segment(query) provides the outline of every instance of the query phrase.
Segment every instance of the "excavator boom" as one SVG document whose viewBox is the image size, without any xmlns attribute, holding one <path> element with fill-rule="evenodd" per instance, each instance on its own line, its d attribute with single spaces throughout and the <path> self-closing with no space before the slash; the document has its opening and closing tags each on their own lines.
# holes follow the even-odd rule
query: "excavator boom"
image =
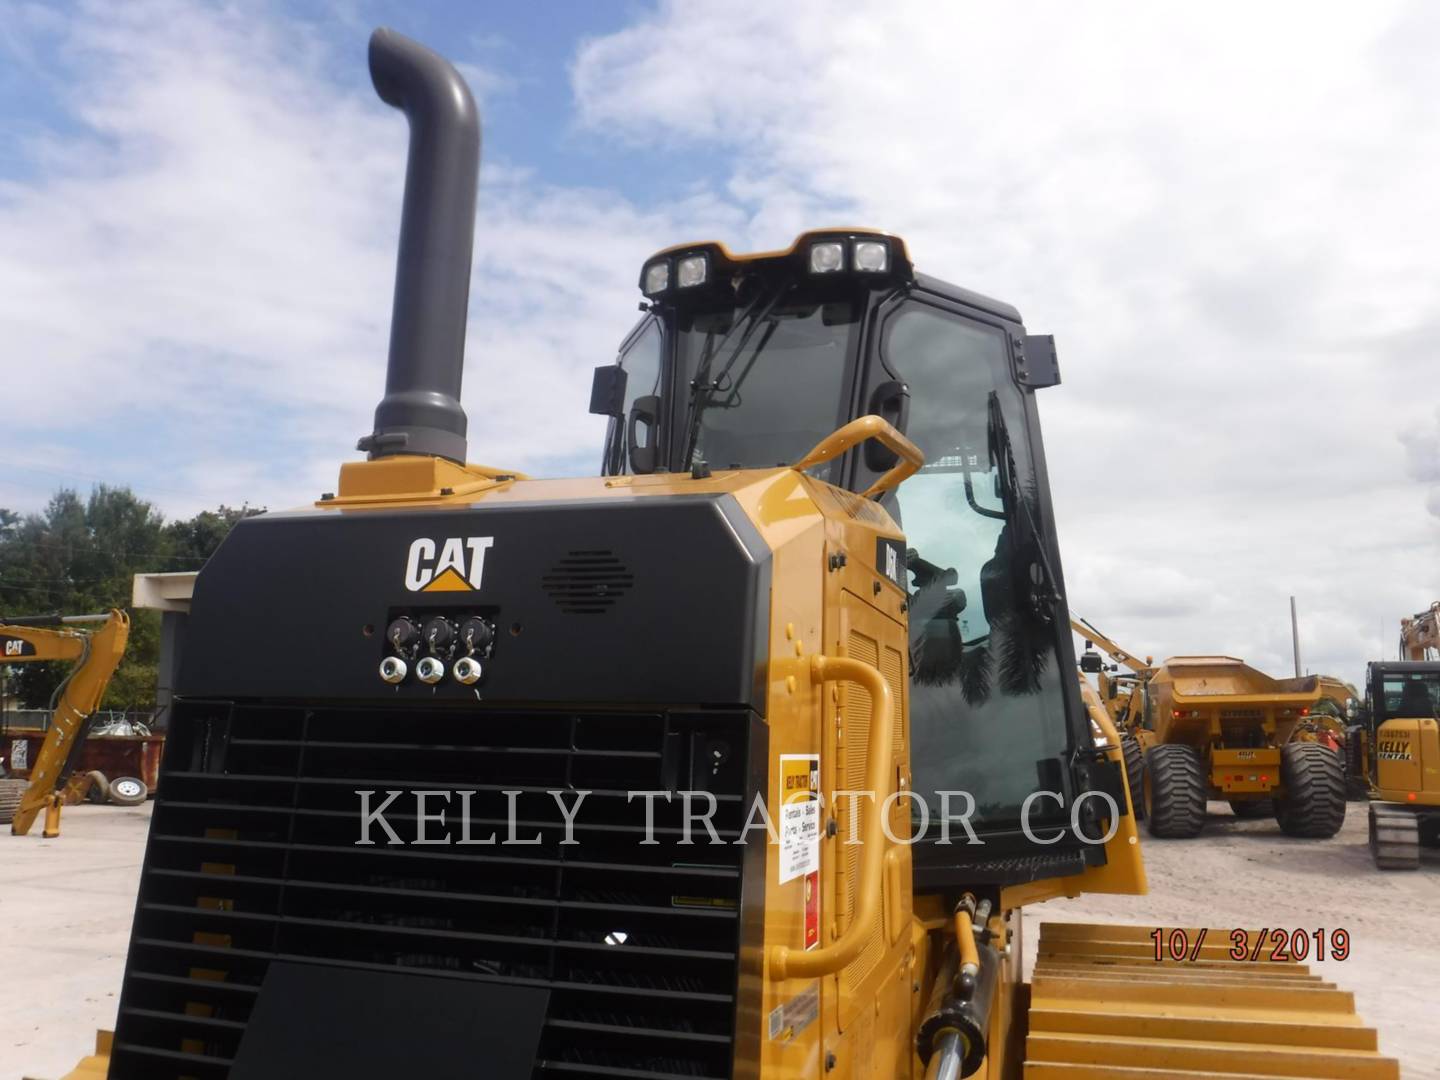
<svg viewBox="0 0 1440 1080">
<path fill-rule="evenodd" d="M 97 707 L 124 654 L 129 632 L 129 616 L 117 609 L 105 614 L 90 616 L 53 616 L 0 620 L 0 662 L 75 661 L 75 666 L 57 691 L 50 728 L 30 770 L 28 786 L 15 781 L 0 781 L 0 816 L 12 808 L 11 831 L 13 835 L 26 835 L 40 812 L 48 808 L 57 820 L 47 822 L 47 836 L 58 830 L 59 791 L 83 740 L 87 721 Z M 89 632 L 73 628 L 79 624 L 101 622 L 99 629 Z"/>
<path fill-rule="evenodd" d="M 1400 660 L 1421 661 L 1440 659 L 1440 601 L 1434 601 L 1427 610 L 1401 620 Z"/>
<path fill-rule="evenodd" d="M 1143 678 L 1148 678 L 1156 672 L 1156 668 L 1147 657 L 1144 661 L 1125 650 L 1087 621 L 1072 612 L 1070 616 L 1070 623 L 1073 631 L 1116 661 Z"/>
</svg>

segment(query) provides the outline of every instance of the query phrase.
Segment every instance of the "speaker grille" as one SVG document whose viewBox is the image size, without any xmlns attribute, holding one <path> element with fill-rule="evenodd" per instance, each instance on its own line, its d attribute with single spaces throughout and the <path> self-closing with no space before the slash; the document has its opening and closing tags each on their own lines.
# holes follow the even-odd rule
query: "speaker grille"
<svg viewBox="0 0 1440 1080">
<path fill-rule="evenodd" d="M 615 605 L 620 598 L 634 586 L 634 575 L 613 552 L 606 550 L 571 551 L 559 559 L 549 572 L 542 576 L 542 586 L 563 612 L 570 614 L 602 614 Z"/>
</svg>

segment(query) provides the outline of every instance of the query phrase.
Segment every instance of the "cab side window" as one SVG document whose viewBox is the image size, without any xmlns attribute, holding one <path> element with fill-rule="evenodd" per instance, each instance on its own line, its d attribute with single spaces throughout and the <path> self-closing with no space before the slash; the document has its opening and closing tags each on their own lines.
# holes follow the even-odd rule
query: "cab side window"
<svg viewBox="0 0 1440 1080">
<path fill-rule="evenodd" d="M 632 427 L 645 445 L 652 445 L 659 433 L 655 424 L 631 423 L 632 410 L 637 399 L 660 395 L 663 337 L 658 323 L 652 320 L 622 354 L 618 363 L 627 375 L 622 414 L 612 425 L 605 470 L 607 474 L 627 474 L 631 472 L 629 438 Z"/>
</svg>

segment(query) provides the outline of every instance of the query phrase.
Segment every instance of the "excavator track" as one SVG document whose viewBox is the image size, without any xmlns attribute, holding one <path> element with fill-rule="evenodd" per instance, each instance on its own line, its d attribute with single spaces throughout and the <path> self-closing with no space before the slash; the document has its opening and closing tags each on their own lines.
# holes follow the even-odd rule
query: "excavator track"
<svg viewBox="0 0 1440 1080">
<path fill-rule="evenodd" d="M 1247 933 L 1247 948 L 1261 955 L 1256 962 L 1232 960 L 1232 931 L 1208 929 L 1193 959 L 1156 961 L 1151 927 L 1044 923 L 1032 982 L 1024 1076 L 1028 1080 L 1201 1080 L 1257 1080 L 1262 1077 L 1304 1077 L 1331 1080 L 1399 1080 L 1399 1063 L 1378 1053 L 1377 1035 L 1355 1014 L 1353 996 L 1293 961 L 1270 962 L 1257 931 Z M 1202 931 L 1187 928 L 1178 932 L 1193 946 Z"/>
<path fill-rule="evenodd" d="M 29 780 L 9 778 L 0 779 L 0 824 L 8 824 L 12 822 L 24 795 L 29 786 Z"/>
</svg>

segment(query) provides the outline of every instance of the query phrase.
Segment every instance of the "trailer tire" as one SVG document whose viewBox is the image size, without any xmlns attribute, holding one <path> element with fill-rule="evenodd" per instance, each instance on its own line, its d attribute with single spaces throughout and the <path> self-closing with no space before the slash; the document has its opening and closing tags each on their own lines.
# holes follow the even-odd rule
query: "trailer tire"
<svg viewBox="0 0 1440 1080">
<path fill-rule="evenodd" d="M 1267 800 L 1262 798 L 1247 800 L 1230 800 L 1229 805 L 1235 817 L 1242 819 L 1255 819 L 1269 816 L 1273 811 L 1272 804 Z"/>
<path fill-rule="evenodd" d="M 1343 824 L 1346 806 L 1344 761 L 1340 753 L 1316 742 L 1293 742 L 1283 746 L 1281 754 L 1281 778 L 1287 794 L 1274 802 L 1275 817 L 1283 832 L 1293 837 L 1322 839 L 1334 837 Z"/>
<path fill-rule="evenodd" d="M 1145 818 L 1150 835 L 1160 838 L 1192 838 L 1200 834 L 1205 821 L 1207 785 L 1199 754 L 1193 747 L 1181 744 L 1163 744 L 1152 747 L 1146 756 L 1143 773 Z"/>
<path fill-rule="evenodd" d="M 136 806 L 143 805 L 147 798 L 149 793 L 148 787 L 143 780 L 133 777 L 118 777 L 109 784 L 109 799 L 112 804 L 120 806 Z"/>
<path fill-rule="evenodd" d="M 88 803 L 102 805 L 108 802 L 110 795 L 110 785 L 106 776 L 98 770 L 93 770 L 87 774 L 91 784 L 86 792 L 85 799 Z"/>
<path fill-rule="evenodd" d="M 0 824 L 8 824 L 12 822 L 25 792 L 29 786 L 28 780 L 11 778 L 0 779 Z"/>
<path fill-rule="evenodd" d="M 1121 737 L 1121 746 L 1131 806 L 1136 821 L 1144 820 L 1144 795 L 1143 790 L 1144 752 L 1138 740 L 1132 735 L 1126 734 Z"/>
</svg>

